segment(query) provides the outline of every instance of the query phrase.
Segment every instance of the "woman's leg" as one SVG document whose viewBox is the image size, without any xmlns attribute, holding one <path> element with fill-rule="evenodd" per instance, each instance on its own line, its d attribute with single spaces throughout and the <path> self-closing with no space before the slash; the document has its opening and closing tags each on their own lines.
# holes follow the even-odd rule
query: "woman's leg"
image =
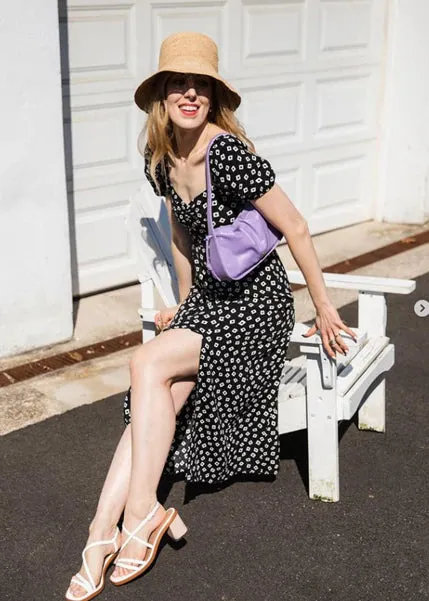
<svg viewBox="0 0 429 601">
<path fill-rule="evenodd" d="M 130 485 L 124 516 L 124 524 L 130 532 L 143 520 L 156 503 L 156 494 L 160 478 L 165 464 L 175 431 L 175 417 L 174 404 L 171 393 L 171 386 L 175 379 L 195 376 L 198 373 L 202 336 L 188 329 L 172 329 L 164 332 L 141 347 L 135 354 L 131 363 L 132 409 L 131 435 L 132 439 L 132 463 Z M 147 549 L 141 543 L 131 540 L 120 556 L 140 559 L 144 557 Z M 153 518 L 138 533 L 139 538 L 146 539 L 164 518 L 165 509 L 160 507 Z M 128 570 L 117 567 L 114 572 L 115 576 L 127 575 Z"/>
<path fill-rule="evenodd" d="M 126 503 L 129 488 L 131 472 L 131 425 L 127 425 L 117 446 L 100 495 L 95 516 L 90 525 L 90 532 L 87 544 L 97 540 L 107 540 L 113 537 L 115 529 Z M 179 412 L 188 398 L 195 384 L 196 378 L 185 378 L 173 383 L 171 387 L 171 395 L 173 400 L 175 414 Z M 105 555 L 114 550 L 112 544 L 111 549 L 107 546 L 93 548 L 87 554 L 87 561 L 95 582 L 98 583 L 101 575 L 101 570 Z M 84 589 L 76 584 L 71 584 L 71 591 L 78 597 L 84 594 Z M 81 568 L 80 573 L 87 579 L 86 571 Z"/>
</svg>

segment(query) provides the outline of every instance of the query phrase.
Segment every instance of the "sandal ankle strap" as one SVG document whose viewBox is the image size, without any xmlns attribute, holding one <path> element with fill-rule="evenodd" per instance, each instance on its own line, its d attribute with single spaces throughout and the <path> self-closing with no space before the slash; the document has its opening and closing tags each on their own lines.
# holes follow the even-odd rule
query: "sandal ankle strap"
<svg viewBox="0 0 429 601">
<path fill-rule="evenodd" d="M 147 515 L 138 525 L 131 533 L 123 524 L 123 530 L 127 533 L 128 537 L 122 545 L 121 548 L 122 550 L 130 541 L 130 540 L 134 539 L 141 543 L 147 545 L 145 546 L 151 547 L 152 545 L 146 541 L 143 540 L 136 536 L 136 534 L 141 528 L 145 524 L 153 518 L 157 510 L 160 506 L 160 503 L 157 501 L 153 508 Z"/>
</svg>

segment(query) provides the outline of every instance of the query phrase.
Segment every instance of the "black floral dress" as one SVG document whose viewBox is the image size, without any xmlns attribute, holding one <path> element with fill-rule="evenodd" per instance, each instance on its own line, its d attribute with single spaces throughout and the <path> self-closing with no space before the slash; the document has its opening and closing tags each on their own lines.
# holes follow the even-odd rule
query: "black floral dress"
<svg viewBox="0 0 429 601">
<path fill-rule="evenodd" d="M 190 292 L 166 330 L 176 328 L 188 328 L 203 335 L 197 382 L 177 419 L 175 435 L 164 470 L 166 474 L 182 474 L 187 482 L 221 482 L 240 474 L 274 476 L 279 470 L 279 447 L 277 395 L 288 346 L 295 319 L 294 302 L 286 272 L 275 250 L 244 278 L 238 281 L 218 281 L 211 275 L 206 266 L 205 237 L 207 233 L 207 190 L 186 204 L 175 191 L 166 175 L 163 180 L 160 165 L 156 176 L 161 182 L 161 195 L 170 196 L 175 216 L 188 230 L 192 240 L 193 282 Z M 210 150 L 210 163 L 213 191 L 212 210 L 215 227 L 233 222 L 247 201 L 259 198 L 274 185 L 275 175 L 268 161 L 249 151 L 244 143 L 232 134 L 227 134 L 216 139 Z M 131 419 L 131 394 L 128 390 L 124 403 L 124 420 L 127 425 Z M 157 193 L 155 185 L 149 174 L 149 165 L 146 159 L 146 175 Z"/>
</svg>

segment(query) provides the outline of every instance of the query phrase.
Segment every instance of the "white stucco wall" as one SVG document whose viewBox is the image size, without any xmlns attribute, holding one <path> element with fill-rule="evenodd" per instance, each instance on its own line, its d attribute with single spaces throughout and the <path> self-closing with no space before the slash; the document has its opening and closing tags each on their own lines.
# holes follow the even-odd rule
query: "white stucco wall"
<svg viewBox="0 0 429 601">
<path fill-rule="evenodd" d="M 384 104 L 382 111 L 382 130 L 380 140 L 379 181 L 379 199 L 376 218 L 394 222 L 422 223 L 429 212 L 429 38 L 428 34 L 429 14 L 429 0 L 391 0 L 389 9 L 388 40 L 386 51 L 386 72 Z"/>
<path fill-rule="evenodd" d="M 57 0 L 38 2 L 31 0 L 3 3 L 0 24 L 0 272 L 0 357 L 69 338 L 72 334 L 72 303 L 70 275 L 70 258 L 62 126 L 61 76 L 60 71 Z"/>
</svg>

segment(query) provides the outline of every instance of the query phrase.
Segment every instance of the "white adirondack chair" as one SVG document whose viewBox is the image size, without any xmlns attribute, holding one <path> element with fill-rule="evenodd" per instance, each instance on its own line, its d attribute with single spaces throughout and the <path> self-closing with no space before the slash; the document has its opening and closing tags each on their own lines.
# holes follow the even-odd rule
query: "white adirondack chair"
<svg viewBox="0 0 429 601">
<path fill-rule="evenodd" d="M 358 333 L 358 344 L 347 338 L 350 351 L 346 358 L 340 356 L 333 361 L 325 351 L 319 334 L 304 339 L 302 335 L 309 327 L 296 322 L 290 342 L 299 344 L 300 356 L 285 363 L 282 380 L 279 389 L 279 434 L 285 434 L 307 428 L 308 436 L 309 498 L 326 501 L 339 501 L 339 448 L 338 423 L 343 420 L 351 420 L 357 411 L 359 429 L 385 432 L 385 375 L 394 365 L 394 346 L 385 335 L 387 314 L 385 293 L 410 294 L 415 288 L 415 282 L 410 280 L 334 274 L 324 273 L 326 287 L 358 290 L 358 326 L 351 328 Z M 140 267 L 141 297 L 140 313 L 142 320 L 143 342 L 155 335 L 154 319 L 157 293 L 165 306 L 172 306 L 178 303 L 177 283 L 170 247 L 169 223 L 165 208 L 146 183 L 132 200 L 129 225 L 136 241 Z M 300 271 L 288 271 L 289 282 L 300 284 L 306 283 Z"/>
</svg>

